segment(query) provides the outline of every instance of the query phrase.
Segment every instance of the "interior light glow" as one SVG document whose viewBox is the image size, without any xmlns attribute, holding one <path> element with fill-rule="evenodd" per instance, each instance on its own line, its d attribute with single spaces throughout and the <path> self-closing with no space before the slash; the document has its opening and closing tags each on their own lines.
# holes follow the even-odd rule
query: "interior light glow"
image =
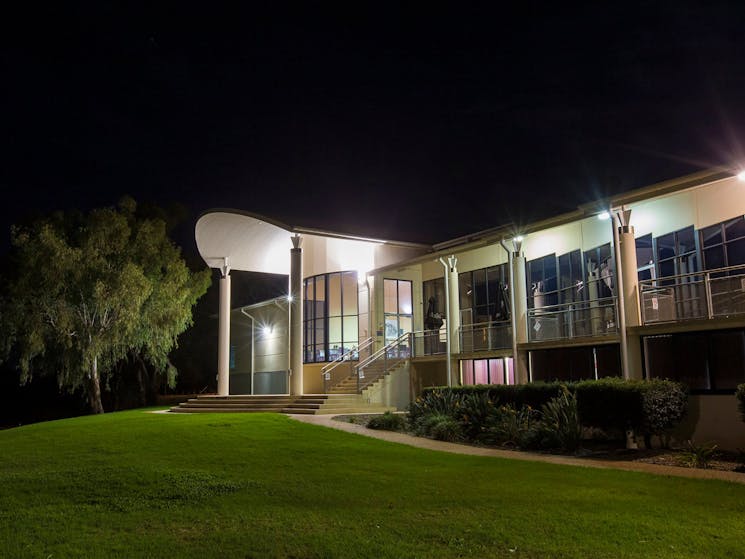
<svg viewBox="0 0 745 559">
<path fill-rule="evenodd" d="M 288 294 L 287 297 L 287 301 L 291 303 L 294 299 L 292 295 L 290 294 Z"/>
<path fill-rule="evenodd" d="M 262 328 L 262 332 L 264 336 L 267 336 L 271 334 L 272 332 L 272 327 L 267 325 Z"/>
<path fill-rule="evenodd" d="M 599 220 L 606 220 L 610 218 L 610 215 L 608 211 L 604 211 L 600 213 L 597 216 Z"/>
</svg>

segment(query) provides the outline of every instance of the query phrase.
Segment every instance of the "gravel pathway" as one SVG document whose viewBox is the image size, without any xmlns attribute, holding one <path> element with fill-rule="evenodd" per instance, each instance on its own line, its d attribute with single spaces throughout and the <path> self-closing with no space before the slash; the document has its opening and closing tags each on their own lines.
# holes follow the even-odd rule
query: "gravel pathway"
<svg viewBox="0 0 745 559">
<path fill-rule="evenodd" d="M 713 479 L 745 484 L 745 474 L 736 472 L 689 468 L 628 461 L 616 461 L 555 455 L 480 447 L 439 441 L 396 432 L 369 429 L 362 425 L 334 420 L 335 415 L 289 415 L 292 419 L 311 424 L 318 425 L 370 437 L 425 449 L 469 455 L 498 457 L 502 458 L 595 468 L 634 471 L 659 475 L 704 479 Z"/>
</svg>

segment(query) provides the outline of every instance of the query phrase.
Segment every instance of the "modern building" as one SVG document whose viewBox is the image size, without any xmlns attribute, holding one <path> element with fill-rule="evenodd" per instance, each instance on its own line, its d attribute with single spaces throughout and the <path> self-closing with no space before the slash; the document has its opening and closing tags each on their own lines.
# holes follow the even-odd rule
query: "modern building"
<svg viewBox="0 0 745 559">
<path fill-rule="evenodd" d="M 734 393 L 737 384 L 745 382 L 745 181 L 728 170 L 711 170 L 627 192 L 543 221 L 521 226 L 507 225 L 433 245 L 371 239 L 286 225 L 261 216 L 232 210 L 207 211 L 196 224 L 196 242 L 207 265 L 221 270 L 218 395 L 358 393 L 367 401 L 403 409 L 424 387 L 436 385 L 505 384 L 557 379 L 570 381 L 615 376 L 630 378 L 668 378 L 685 382 L 691 390 L 691 413 L 680 435 L 733 447 L 745 445 L 745 427 L 738 415 Z M 247 307 L 230 308 L 230 270 L 288 275 L 288 296 Z"/>
</svg>

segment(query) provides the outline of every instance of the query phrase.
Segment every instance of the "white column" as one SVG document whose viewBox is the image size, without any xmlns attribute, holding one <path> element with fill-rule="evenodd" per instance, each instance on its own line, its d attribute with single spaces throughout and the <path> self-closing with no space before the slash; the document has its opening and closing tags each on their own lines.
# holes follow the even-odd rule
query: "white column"
<svg viewBox="0 0 745 559">
<path fill-rule="evenodd" d="M 634 233 L 634 228 L 631 226 L 621 226 L 619 229 L 619 241 L 621 257 L 622 283 L 624 294 L 624 308 L 627 327 L 634 327 L 640 325 L 640 307 L 638 289 L 638 283 L 637 260 Z"/>
<path fill-rule="evenodd" d="M 631 210 L 623 208 L 617 212 L 614 222 L 614 231 L 618 244 L 617 259 L 618 293 L 619 316 L 618 321 L 620 330 L 622 366 L 624 378 L 642 379 L 642 367 L 641 342 L 638 333 L 628 332 L 626 329 L 641 326 L 640 304 L 638 286 L 637 258 L 634 234 L 634 229 L 630 224 Z"/>
<path fill-rule="evenodd" d="M 520 246 L 516 245 L 512 257 L 512 282 L 511 289 L 513 296 L 514 331 L 513 360 L 513 365 L 516 383 L 522 384 L 529 382 L 528 360 L 527 351 L 519 349 L 518 345 L 528 343 L 528 337 L 526 270 L 526 259 L 520 250 Z"/>
<path fill-rule="evenodd" d="M 459 331 L 461 324 L 460 318 L 459 295 L 459 277 L 457 269 L 457 258 L 453 255 L 447 258 L 448 266 L 448 270 L 449 306 L 447 310 L 447 319 L 451 342 L 451 354 L 456 354 L 460 353 L 460 338 Z"/>
<path fill-rule="evenodd" d="M 289 339 L 290 389 L 290 395 L 303 395 L 303 361 L 302 356 L 303 352 L 302 341 L 302 310 L 303 306 L 302 295 L 302 253 L 301 244 L 302 238 L 297 234 L 292 237 L 291 261 L 289 283 L 289 292 L 291 299 L 288 305 L 289 311 Z"/>
<path fill-rule="evenodd" d="M 218 358 L 217 393 L 220 397 L 229 395 L 229 371 L 230 349 L 230 316 L 231 294 L 231 280 L 226 258 L 226 263 L 221 271 L 223 275 L 220 280 L 219 299 L 219 320 L 218 343 Z"/>
</svg>

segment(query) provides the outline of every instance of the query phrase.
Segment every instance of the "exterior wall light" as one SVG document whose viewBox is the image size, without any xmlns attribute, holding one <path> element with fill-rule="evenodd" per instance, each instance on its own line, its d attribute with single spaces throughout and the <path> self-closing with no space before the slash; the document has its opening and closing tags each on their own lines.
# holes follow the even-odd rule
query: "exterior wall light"
<svg viewBox="0 0 745 559">
<path fill-rule="evenodd" d="M 607 211 L 603 211 L 597 215 L 597 218 L 600 220 L 608 220 L 610 217 L 610 213 Z"/>
<path fill-rule="evenodd" d="M 288 294 L 287 297 L 287 301 L 290 303 L 292 303 L 294 299 L 292 295 L 290 294 Z"/>
<path fill-rule="evenodd" d="M 736 175 L 738 180 L 745 182 L 745 170 L 742 170 Z"/>
<path fill-rule="evenodd" d="M 272 332 L 272 327 L 268 325 L 267 325 L 262 328 L 262 333 L 265 337 L 270 335 Z"/>
</svg>

